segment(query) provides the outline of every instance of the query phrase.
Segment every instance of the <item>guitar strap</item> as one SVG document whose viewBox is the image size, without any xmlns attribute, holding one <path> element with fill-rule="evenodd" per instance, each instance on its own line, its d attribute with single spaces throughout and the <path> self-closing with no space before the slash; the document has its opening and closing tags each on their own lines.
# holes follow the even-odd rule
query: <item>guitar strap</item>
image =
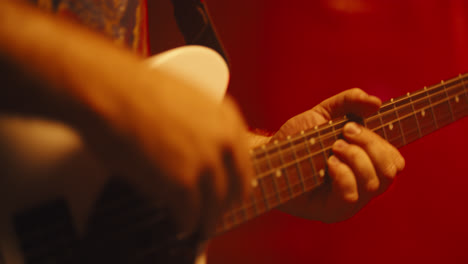
<svg viewBox="0 0 468 264">
<path fill-rule="evenodd" d="M 229 61 L 226 53 L 218 37 L 215 29 L 212 23 L 204 0 L 171 0 L 174 7 L 174 15 L 179 28 L 185 40 L 186 44 L 193 45 L 202 45 L 216 50 L 225 60 L 229 66 Z"/>
</svg>

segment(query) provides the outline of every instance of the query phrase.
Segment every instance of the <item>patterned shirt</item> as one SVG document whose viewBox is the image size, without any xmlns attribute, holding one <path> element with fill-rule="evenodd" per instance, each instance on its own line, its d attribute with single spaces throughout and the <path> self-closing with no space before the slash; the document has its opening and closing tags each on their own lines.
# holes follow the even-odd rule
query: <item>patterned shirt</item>
<svg viewBox="0 0 468 264">
<path fill-rule="evenodd" d="M 148 52 L 147 25 L 147 13 L 145 0 L 29 0 L 41 8 L 78 21 L 78 22 L 106 35 L 114 40 L 118 44 L 123 45 L 142 55 L 146 56 Z"/>
</svg>

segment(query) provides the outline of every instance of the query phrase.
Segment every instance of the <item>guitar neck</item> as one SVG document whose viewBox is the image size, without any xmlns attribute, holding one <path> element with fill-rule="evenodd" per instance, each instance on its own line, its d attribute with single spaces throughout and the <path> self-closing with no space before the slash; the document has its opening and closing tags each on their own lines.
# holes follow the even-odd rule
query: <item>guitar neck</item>
<svg viewBox="0 0 468 264">
<path fill-rule="evenodd" d="M 251 155 L 257 177 L 252 181 L 253 191 L 251 197 L 240 205 L 235 206 L 225 214 L 217 227 L 217 234 L 223 233 L 280 205 L 285 203 L 298 196 L 314 189 L 326 182 L 327 169 L 326 162 L 331 153 L 331 147 L 335 141 L 341 137 L 343 126 L 352 119 L 345 116 L 309 130 L 305 131 L 281 141 L 275 141 L 251 150 Z M 468 73 L 457 77 L 397 98 L 393 99 L 384 103 L 378 112 L 365 119 L 359 120 L 363 125 L 376 133 L 398 148 L 408 144 L 440 128 L 468 115 Z"/>
</svg>

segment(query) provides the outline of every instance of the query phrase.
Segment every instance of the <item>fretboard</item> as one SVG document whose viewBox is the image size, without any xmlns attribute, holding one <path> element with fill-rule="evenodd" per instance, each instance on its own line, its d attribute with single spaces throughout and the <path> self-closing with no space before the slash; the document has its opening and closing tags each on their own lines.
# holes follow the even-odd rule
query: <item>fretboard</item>
<svg viewBox="0 0 468 264">
<path fill-rule="evenodd" d="M 309 130 L 303 131 L 282 141 L 275 141 L 251 150 L 251 154 L 256 176 L 252 182 L 253 190 L 251 197 L 240 205 L 235 206 L 225 214 L 216 229 L 217 234 L 225 232 L 272 209 L 277 207 L 304 193 L 311 191 L 324 183 L 327 177 L 327 160 L 331 153 L 331 147 L 336 140 L 341 137 L 343 126 L 351 119 L 345 116 Z M 384 138 L 393 145 L 399 148 L 416 140 L 467 115 L 468 115 L 468 73 L 449 80 L 402 96 L 383 103 L 379 111 L 371 116 L 361 120 L 362 124 Z"/>
</svg>

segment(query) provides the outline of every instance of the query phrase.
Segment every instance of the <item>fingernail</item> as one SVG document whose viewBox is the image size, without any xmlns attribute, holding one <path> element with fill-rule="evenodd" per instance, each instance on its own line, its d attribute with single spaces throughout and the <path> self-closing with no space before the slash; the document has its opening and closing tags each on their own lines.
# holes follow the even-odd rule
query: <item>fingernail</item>
<svg viewBox="0 0 468 264">
<path fill-rule="evenodd" d="M 343 140 L 339 140 L 335 142 L 332 148 L 332 149 L 336 151 L 337 150 L 342 150 L 346 147 L 347 143 Z"/>
<path fill-rule="evenodd" d="M 334 155 L 333 155 L 329 157 L 329 163 L 333 165 L 335 165 L 339 163 L 338 157 L 337 159 Z"/>
<path fill-rule="evenodd" d="M 352 203 L 354 203 L 358 201 L 359 197 L 359 196 L 357 192 L 349 192 L 351 193 L 346 193 L 344 196 L 345 201 Z"/>
<path fill-rule="evenodd" d="M 349 135 L 355 135 L 360 134 L 362 130 L 357 124 L 353 122 L 350 122 L 346 124 L 344 128 L 344 132 Z"/>
</svg>

